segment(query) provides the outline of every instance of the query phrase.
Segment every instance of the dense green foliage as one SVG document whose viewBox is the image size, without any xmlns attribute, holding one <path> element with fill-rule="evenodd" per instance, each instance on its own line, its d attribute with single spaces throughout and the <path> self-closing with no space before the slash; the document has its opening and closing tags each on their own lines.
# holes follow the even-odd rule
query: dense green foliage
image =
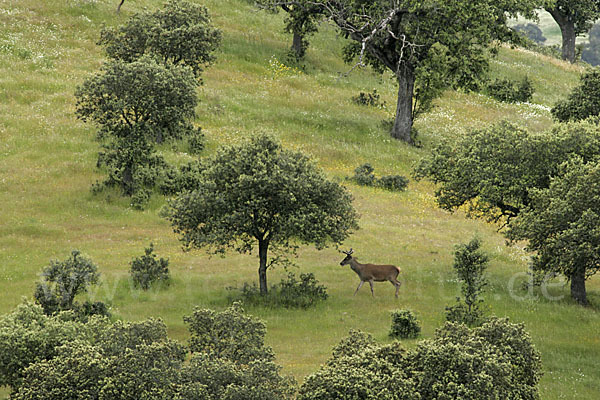
<svg viewBox="0 0 600 400">
<path fill-rule="evenodd" d="M 417 179 L 426 177 L 439 185 L 435 193 L 438 204 L 445 209 L 453 211 L 464 205 L 470 215 L 481 216 L 493 221 L 510 219 L 518 215 L 521 209 L 530 204 L 530 190 L 536 188 L 545 188 L 550 185 L 550 177 L 559 173 L 559 165 L 576 155 L 587 161 L 594 159 L 600 155 L 600 133 L 596 123 L 585 121 L 579 123 L 557 124 L 549 131 L 537 134 L 531 133 L 508 122 L 502 122 L 491 127 L 473 131 L 460 138 L 455 143 L 445 142 L 440 144 L 416 166 L 414 173 Z"/>
<path fill-rule="evenodd" d="M 80 311 L 82 315 L 98 313 L 104 314 L 108 313 L 104 305 L 86 302 L 83 306 L 75 302 L 75 297 L 79 294 L 87 292 L 89 286 L 97 284 L 100 276 L 97 270 L 97 266 L 89 259 L 81 255 L 78 250 L 74 250 L 69 258 L 63 261 L 52 260 L 49 265 L 42 271 L 41 276 L 42 280 L 36 284 L 34 295 L 36 302 L 42 306 L 46 314 L 50 315 L 57 312 L 69 310 Z"/>
<path fill-rule="evenodd" d="M 510 103 L 519 102 L 527 102 L 531 101 L 534 91 L 532 84 L 529 78 L 527 76 L 520 82 L 516 82 L 506 79 L 497 79 L 487 84 L 486 91 L 489 95 L 497 100 Z"/>
<path fill-rule="evenodd" d="M 190 69 L 169 67 L 159 63 L 148 56 L 129 62 L 117 60 L 107 62 L 100 72 L 86 80 L 76 91 L 77 103 L 77 115 L 81 120 L 94 122 L 100 129 L 100 137 L 108 136 L 125 137 L 131 134 L 131 129 L 138 128 L 146 131 L 150 138 L 160 142 L 168 138 L 180 138 L 191 129 L 189 120 L 195 116 L 197 82 Z"/>
<path fill-rule="evenodd" d="M 165 4 L 163 9 L 152 12 L 147 11 L 132 15 L 126 23 L 116 28 L 109 27 L 102 30 L 99 44 L 103 46 L 108 56 L 115 60 L 121 60 L 127 63 L 137 60 L 144 55 L 150 55 L 164 64 L 182 65 L 189 66 L 194 72 L 195 76 L 199 78 L 205 66 L 215 61 L 214 51 L 218 48 L 221 42 L 221 32 L 212 25 L 211 19 L 205 7 L 183 0 L 169 0 Z"/>
<path fill-rule="evenodd" d="M 206 247 L 218 254 L 233 248 L 241 253 L 250 252 L 258 241 L 259 250 L 259 280 L 261 293 L 267 294 L 266 272 L 269 266 L 267 258 L 269 246 L 283 252 L 295 251 L 296 243 L 313 244 L 320 250 L 330 242 L 341 243 L 357 226 L 357 216 L 351 202 L 351 196 L 342 186 L 327 179 L 322 172 L 304 154 L 284 149 L 279 142 L 267 135 L 257 135 L 244 144 L 224 147 L 204 164 L 200 184 L 191 192 L 184 192 L 171 202 L 165 213 L 186 247 Z"/>
<path fill-rule="evenodd" d="M 481 244 L 479 238 L 474 238 L 469 243 L 458 245 L 456 248 L 453 267 L 457 274 L 458 279 L 461 283 L 461 292 L 464 298 L 457 298 L 457 304 L 446 308 L 446 319 L 451 322 L 463 323 L 469 326 L 479 326 L 483 321 L 483 311 L 481 307 L 482 300 L 480 296 L 488 282 L 484 274 L 489 260 L 489 257 L 480 250 Z"/>
<path fill-rule="evenodd" d="M 591 69 L 581 75 L 580 84 L 572 90 L 567 99 L 556 104 L 552 110 L 553 117 L 559 121 L 563 122 L 570 121 L 577 121 L 586 119 L 590 117 L 600 115 L 600 70 L 596 69 Z"/>
<path fill-rule="evenodd" d="M 301 273 L 299 279 L 294 273 L 289 272 L 286 278 L 282 279 L 279 283 L 271 286 L 267 295 L 263 295 L 256 284 L 249 285 L 246 282 L 240 290 L 231 297 L 240 299 L 245 304 L 256 306 L 295 308 L 299 308 L 306 309 L 326 300 L 328 296 L 326 287 L 318 282 L 313 273 Z"/>
<path fill-rule="evenodd" d="M 280 375 L 280 367 L 273 362 L 274 356 L 272 349 L 264 344 L 266 329 L 264 323 L 256 318 L 247 316 L 239 303 L 234 303 L 234 305 L 222 312 L 196 308 L 193 314 L 184 318 L 191 332 L 190 345 L 192 356 L 190 365 L 183 370 L 182 379 L 188 384 L 201 385 L 205 388 L 208 400 L 226 399 L 270 400 L 291 398 L 294 392 L 294 380 Z"/>
<path fill-rule="evenodd" d="M 161 258 L 157 260 L 157 256 L 154 253 L 154 247 L 152 242 L 149 247 L 145 249 L 145 253 L 143 256 L 134 258 L 131 262 L 130 273 L 134 286 L 139 287 L 144 290 L 149 289 L 151 285 L 157 282 L 164 284 L 168 284 L 170 280 L 170 276 L 168 267 L 169 263 L 168 259 Z"/>
<path fill-rule="evenodd" d="M 193 339 L 191 345 L 192 355 L 189 363 L 183 364 L 188 352 L 184 346 L 168 338 L 165 323 L 152 319 L 140 322 L 111 322 L 103 317 L 94 317 L 85 323 L 75 320 L 73 313 L 65 312 L 49 317 L 45 315 L 40 307 L 29 303 L 24 303 L 13 312 L 0 319 L 1 354 L 0 361 L 0 382 L 10 385 L 13 390 L 12 398 L 22 400 L 79 398 L 104 400 L 149 399 L 251 399 L 287 399 L 293 394 L 294 381 L 279 374 L 280 367 L 272 362 L 272 352 L 264 346 L 264 323 L 243 315 L 243 309 L 235 306 L 221 313 L 205 312 L 214 317 L 210 320 L 203 318 L 200 330 L 195 323 L 190 323 Z M 202 311 L 196 310 L 188 322 L 198 317 Z M 202 347 L 198 335 L 204 335 Z"/>
<path fill-rule="evenodd" d="M 421 328 L 415 315 L 411 310 L 395 310 L 391 312 L 392 320 L 391 328 L 389 336 L 395 338 L 414 338 L 418 337 L 421 331 Z"/>
<path fill-rule="evenodd" d="M 532 200 L 530 204 L 510 226 L 508 236 L 514 240 L 528 239 L 528 249 L 534 253 L 532 267 L 534 271 L 549 275 L 562 274 L 571 281 L 571 296 L 581 304 L 587 304 L 585 280 L 600 270 L 600 232 L 599 228 L 600 216 L 600 164 L 596 161 L 586 163 L 580 158 L 575 158 L 561 166 L 559 174 L 551 180 L 549 187 L 536 189 L 531 192 Z"/>
<path fill-rule="evenodd" d="M 386 345 L 377 345 L 371 336 L 358 331 L 351 331 L 350 336 L 342 340 L 334 350 L 333 355 L 319 371 L 309 376 L 300 389 L 298 399 L 453 399 L 457 398 L 473 400 L 485 398 L 539 399 L 537 385 L 540 375 L 540 358 L 523 326 L 511 323 L 504 319 L 493 319 L 478 328 L 470 329 L 463 325 L 448 323 L 436 333 L 435 338 L 420 342 L 416 349 L 408 351 L 401 348 L 398 344 Z"/>
<path fill-rule="evenodd" d="M 147 202 L 159 176 L 168 170 L 163 158 L 155 153 L 153 142 L 161 143 L 165 140 L 187 138 L 190 152 L 197 153 L 203 149 L 203 135 L 200 129 L 193 127 L 191 121 L 195 116 L 195 109 L 198 103 L 196 92 L 203 68 L 214 61 L 214 52 L 221 42 L 221 32 L 212 26 L 207 10 L 203 7 L 185 1 L 173 0 L 166 3 L 163 10 L 135 14 L 124 24 L 117 28 L 104 28 L 99 43 L 103 46 L 110 59 L 97 74 L 87 79 L 76 91 L 76 114 L 81 120 L 94 122 L 99 128 L 99 138 L 103 140 L 103 150 L 99 155 L 98 166 L 107 168 L 108 178 L 102 184 L 94 186 L 97 192 L 104 186 L 118 186 L 126 196 L 132 196 L 132 205 L 140 208 Z"/>
</svg>

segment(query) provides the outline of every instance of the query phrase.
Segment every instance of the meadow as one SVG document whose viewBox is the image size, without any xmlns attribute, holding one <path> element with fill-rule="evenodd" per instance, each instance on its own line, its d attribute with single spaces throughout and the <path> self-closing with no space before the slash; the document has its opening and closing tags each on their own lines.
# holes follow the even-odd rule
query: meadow
<svg viewBox="0 0 600 400">
<path fill-rule="evenodd" d="M 402 267 L 400 297 L 394 300 L 394 287 L 386 283 L 376 284 L 374 299 L 366 286 L 353 298 L 358 279 L 349 268 L 338 265 L 344 257 L 335 247 L 320 251 L 304 246 L 297 255 L 298 272 L 312 272 L 328 289 L 329 299 L 310 310 L 246 308 L 267 323 L 267 343 L 272 346 L 284 371 L 301 381 L 327 359 L 333 346 L 353 328 L 370 332 L 380 342 L 389 342 L 390 310 L 401 308 L 413 309 L 422 325 L 422 337 L 428 338 L 443 324 L 445 306 L 453 303 L 460 290 L 452 269 L 453 247 L 478 235 L 491 259 L 488 274 L 490 284 L 484 296 L 489 315 L 508 316 L 514 322 L 523 322 L 542 356 L 544 375 L 539 385 L 542 399 L 597 399 L 600 393 L 600 276 L 592 277 L 587 284 L 591 308 L 578 307 L 570 298 L 564 280 L 530 293 L 522 289 L 528 258 L 522 244 L 509 247 L 495 225 L 466 218 L 463 212 L 449 213 L 436 207 L 433 184 L 411 180 L 407 192 L 397 193 L 357 186 L 344 180 L 364 161 L 373 164 L 376 173 L 410 175 L 413 167 L 441 139 L 452 138 L 506 118 L 533 131 L 547 130 L 552 124 L 549 109 L 575 85 L 583 68 L 527 51 L 503 47 L 491 64 L 490 76 L 519 79 L 528 74 L 536 91 L 530 104 L 502 104 L 482 94 L 448 91 L 436 101 L 434 109 L 416 121 L 421 147 L 412 147 L 391 139 L 384 126 L 395 108 L 396 86 L 390 75 L 378 76 L 366 68 L 344 75 L 352 67 L 341 62 L 342 39 L 327 24 L 312 38 L 303 69 L 285 68 L 291 37 L 283 32 L 283 16 L 258 11 L 245 0 L 204 0 L 216 26 L 223 30 L 224 39 L 215 64 L 204 72 L 197 121 L 206 135 L 207 147 L 203 155 L 212 154 L 221 144 L 238 143 L 257 131 L 273 133 L 287 147 L 304 152 L 317 160 L 330 178 L 343 182 L 353 194 L 361 228 L 344 243 L 362 262 L 389 263 Z M 90 298 L 108 303 L 115 318 L 134 320 L 160 316 L 167 324 L 171 336 L 185 343 L 188 335 L 182 318 L 196 307 L 222 309 L 228 306 L 229 288 L 257 281 L 258 257 L 228 253 L 225 258 L 207 256 L 203 251 L 183 252 L 175 234 L 158 212 L 166 200 L 155 195 L 145 211 L 134 210 L 116 190 L 93 195 L 89 187 L 104 175 L 95 166 L 99 147 L 93 126 L 83 124 L 75 118 L 74 89 L 101 66 L 104 56 L 96 44 L 102 25 L 119 25 L 137 10 L 160 7 L 162 0 L 127 0 L 117 16 L 117 0 L 0 0 L 0 313 L 10 312 L 25 296 L 31 298 L 39 272 L 52 259 L 64 259 L 77 248 L 97 263 L 103 281 L 88 294 Z M 173 282 L 169 288 L 144 292 L 132 289 L 128 277 L 129 262 L 152 241 L 159 256 L 169 258 Z M 386 103 L 384 108 L 359 107 L 350 97 L 376 89 Z M 159 151 L 171 162 L 184 162 L 192 157 L 177 145 L 166 144 Z M 286 273 L 281 267 L 269 272 L 269 283 L 276 283 Z M 403 346 L 413 347 L 417 340 L 405 340 Z"/>
</svg>

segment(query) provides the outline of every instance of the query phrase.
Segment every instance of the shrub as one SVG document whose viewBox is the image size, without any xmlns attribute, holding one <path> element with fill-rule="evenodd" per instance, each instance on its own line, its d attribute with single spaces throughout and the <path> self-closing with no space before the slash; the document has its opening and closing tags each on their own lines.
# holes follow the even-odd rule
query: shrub
<svg viewBox="0 0 600 400">
<path fill-rule="evenodd" d="M 153 252 L 154 250 L 152 242 L 149 247 L 145 249 L 145 255 L 133 259 L 130 264 L 131 264 L 130 273 L 135 287 L 138 287 L 144 290 L 148 290 L 154 282 L 161 282 L 164 284 L 168 284 L 170 280 L 168 265 L 169 263 L 168 259 L 158 258 Z"/>
<path fill-rule="evenodd" d="M 299 390 L 297 400 L 326 400 L 349 399 L 380 400 L 416 400 L 420 398 L 416 392 L 412 380 L 408 379 L 404 371 L 400 366 L 407 352 L 396 346 L 378 346 L 371 336 L 360 331 L 352 330 L 347 338 L 343 339 L 333 350 L 333 355 L 320 370 L 307 377 Z"/>
<path fill-rule="evenodd" d="M 421 327 L 419 325 L 416 317 L 412 311 L 408 310 L 396 310 L 391 312 L 392 318 L 392 323 L 391 330 L 389 334 L 390 337 L 401 338 L 414 338 L 418 337 L 421 331 Z"/>
<path fill-rule="evenodd" d="M 387 175 L 383 176 L 376 181 L 376 185 L 391 191 L 401 191 L 405 190 L 409 182 L 407 178 L 403 176 L 399 175 Z"/>
<path fill-rule="evenodd" d="M 519 83 L 506 79 L 497 79 L 486 87 L 486 91 L 489 95 L 499 101 L 511 103 L 518 102 L 526 102 L 530 101 L 533 95 L 534 91 L 532 84 L 528 77 L 526 77 Z"/>
<path fill-rule="evenodd" d="M 552 108 L 551 112 L 554 118 L 560 122 L 573 121 L 580 121 L 592 116 L 600 115 L 600 69 L 590 69 L 581 76 L 579 85 L 572 90 L 567 99 L 558 103 Z"/>
<path fill-rule="evenodd" d="M 355 181 L 358 184 L 364 186 L 372 186 L 375 184 L 376 180 L 374 173 L 373 174 L 374 168 L 368 163 L 366 163 L 361 165 L 354 170 L 354 175 L 351 179 Z"/>
<path fill-rule="evenodd" d="M 46 314 L 50 315 L 60 311 L 71 310 L 77 311 L 80 307 L 74 300 L 76 295 L 87 292 L 89 286 L 97 283 L 100 275 L 97 271 L 97 266 L 89 259 L 82 256 L 78 250 L 73 250 L 70 257 L 63 261 L 52 260 L 48 267 L 44 268 L 42 275 L 42 281 L 37 283 L 34 295 L 36 302 L 42 306 Z M 93 307 L 85 306 L 81 309 L 85 316 L 87 312 L 93 312 Z M 106 311 L 106 305 L 96 306 L 96 308 Z"/>
<path fill-rule="evenodd" d="M 373 92 L 369 93 L 360 92 L 359 95 L 352 97 L 352 101 L 358 105 L 374 107 L 380 108 L 384 108 L 386 104 L 385 101 L 380 101 L 380 95 L 378 94 L 376 89 L 374 89 Z"/>
<path fill-rule="evenodd" d="M 289 272 L 287 279 L 283 279 L 277 284 L 272 286 L 266 295 L 261 294 L 259 289 L 256 284 L 252 285 L 245 283 L 239 292 L 239 297 L 245 304 L 273 307 L 298 308 L 306 309 L 318 303 L 327 299 L 328 295 L 325 286 L 319 284 L 313 273 L 300 273 L 299 281 L 295 274 Z"/>
<path fill-rule="evenodd" d="M 371 336 L 354 330 L 334 348 L 333 355 L 320 370 L 306 378 L 299 391 L 298 400 L 363 399 L 459 399 L 471 400 L 508 398 L 512 399 L 531 400 L 539 398 L 537 386 L 541 373 L 540 356 L 531 343 L 531 339 L 520 324 L 511 324 L 507 319 L 495 319 L 489 321 L 479 328 L 470 329 L 464 325 L 448 323 L 438 331 L 433 339 L 421 341 L 414 350 L 407 351 L 395 344 L 382 346 L 375 343 Z"/>
<path fill-rule="evenodd" d="M 172 167 L 164 170 L 162 180 L 159 185 L 159 191 L 165 195 L 172 195 L 180 193 L 184 191 L 191 191 L 199 187 L 201 182 L 201 174 L 203 170 L 203 167 L 199 161 L 193 161 L 178 167 Z"/>
<path fill-rule="evenodd" d="M 264 345 L 264 323 L 254 318 L 246 316 L 238 305 L 220 313 L 209 310 L 195 310 L 194 315 L 186 318 L 192 334 L 192 355 L 189 362 L 184 362 L 187 351 L 186 347 L 168 338 L 165 323 L 152 319 L 139 322 L 110 321 L 106 318 L 94 317 L 84 323 L 76 319 L 72 311 L 46 316 L 40 306 L 25 302 L 10 314 L 0 317 L 0 385 L 10 385 L 13 390 L 11 399 L 25 400 L 44 399 L 53 400 L 66 399 L 171 399 L 276 400 L 291 399 L 294 392 L 294 380 L 280 375 L 280 367 L 274 363 L 272 351 Z"/>
<path fill-rule="evenodd" d="M 484 275 L 485 270 L 489 259 L 480 249 L 481 243 L 476 237 L 467 244 L 462 244 L 456 247 L 455 256 L 454 267 L 459 279 L 462 283 L 461 288 L 461 292 L 464 298 L 457 298 L 457 304 L 446 308 L 446 317 L 447 321 L 463 323 L 472 326 L 480 325 L 483 321 L 483 311 L 480 306 L 483 300 L 479 297 L 488 283 Z"/>
<path fill-rule="evenodd" d="M 399 175 L 387 175 L 377 179 L 374 173 L 374 169 L 369 162 L 361 165 L 354 170 L 354 175 L 350 179 L 363 186 L 375 186 L 394 191 L 401 191 L 405 190 L 408 184 L 408 179 Z"/>
</svg>

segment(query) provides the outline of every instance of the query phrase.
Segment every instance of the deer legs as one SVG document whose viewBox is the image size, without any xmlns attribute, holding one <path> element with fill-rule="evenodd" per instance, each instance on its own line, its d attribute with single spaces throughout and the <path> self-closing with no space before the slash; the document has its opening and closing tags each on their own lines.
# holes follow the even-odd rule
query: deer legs
<svg viewBox="0 0 600 400">
<path fill-rule="evenodd" d="M 398 294 L 401 284 L 401 282 L 394 279 L 389 281 L 396 287 L 395 297 L 398 298 Z"/>
<path fill-rule="evenodd" d="M 356 294 L 360 288 L 361 288 L 365 281 L 363 281 L 361 280 L 357 288 L 354 293 L 355 296 Z M 372 295 L 374 297 L 373 285 L 373 281 L 371 280 L 367 281 L 369 282 Z"/>
<path fill-rule="evenodd" d="M 357 288 L 354 293 L 355 296 L 356 294 L 360 288 L 361 288 L 364 283 L 365 282 L 361 280 Z"/>
</svg>

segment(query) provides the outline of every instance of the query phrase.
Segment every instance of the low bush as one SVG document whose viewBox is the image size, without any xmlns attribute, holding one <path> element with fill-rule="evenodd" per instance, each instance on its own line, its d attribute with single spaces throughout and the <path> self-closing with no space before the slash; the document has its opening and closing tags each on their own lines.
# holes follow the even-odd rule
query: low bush
<svg viewBox="0 0 600 400">
<path fill-rule="evenodd" d="M 376 186 L 392 191 L 404 191 L 408 185 L 409 180 L 405 177 L 400 175 L 386 175 L 379 178 L 376 182 Z"/>
<path fill-rule="evenodd" d="M 600 68 L 594 68 L 585 72 L 581 75 L 579 85 L 572 90 L 567 99 L 559 102 L 552 108 L 551 112 L 554 118 L 560 122 L 575 121 L 584 120 L 588 118 L 600 115 Z"/>
<path fill-rule="evenodd" d="M 313 273 L 301 273 L 299 278 L 294 274 L 290 272 L 286 279 L 282 279 L 278 284 L 272 286 L 266 295 L 261 294 L 257 285 L 245 283 L 243 287 L 234 296 L 230 296 L 230 300 L 238 299 L 249 305 L 274 307 L 297 308 L 307 309 L 322 301 L 326 300 L 328 296 L 325 285 L 319 284 Z"/>
<path fill-rule="evenodd" d="M 352 96 L 352 102 L 358 105 L 374 107 L 381 108 L 385 108 L 386 102 L 380 100 L 380 96 L 375 88 L 372 92 L 366 92 L 368 93 L 361 92 L 356 96 Z"/>
<path fill-rule="evenodd" d="M 499 101 L 511 103 L 520 102 L 529 102 L 532 98 L 534 91 L 532 84 L 528 77 L 525 77 L 521 82 L 517 82 L 506 79 L 497 79 L 488 85 L 486 89 L 487 94 Z"/>
<path fill-rule="evenodd" d="M 388 175 L 377 178 L 374 174 L 374 169 L 369 162 L 361 165 L 354 170 L 354 175 L 349 179 L 362 186 L 371 186 L 380 187 L 392 191 L 401 191 L 405 190 L 408 184 L 408 179 L 400 175 Z"/>
<path fill-rule="evenodd" d="M 414 313 L 409 310 L 396 310 L 391 313 L 392 317 L 392 321 L 391 330 L 388 336 L 395 338 L 414 338 L 418 337 L 421 331 L 421 328 Z"/>
<path fill-rule="evenodd" d="M 168 338 L 166 326 L 162 321 L 153 319 L 137 322 L 111 321 L 107 318 L 95 317 L 84 323 L 76 319 L 72 310 L 47 317 L 39 305 L 26 302 L 11 314 L 0 316 L 0 385 L 11 386 L 11 399 L 28 400 L 96 399 L 100 400 L 139 399 L 165 400 L 169 399 L 282 400 L 293 398 L 295 383 L 293 379 L 280 374 L 281 367 L 273 362 L 274 354 L 264 341 L 266 330 L 263 322 L 244 313 L 238 303 L 223 312 L 195 309 L 193 315 L 183 318 L 189 325 L 191 336 L 190 347 Z"/>
<path fill-rule="evenodd" d="M 473 400 L 506 398 L 524 400 L 539 399 L 537 384 L 541 375 L 540 356 L 521 324 L 514 324 L 505 319 L 494 318 L 479 328 L 471 329 L 461 324 L 448 323 L 437 331 L 433 339 L 421 341 L 414 350 L 405 350 L 396 343 L 388 345 L 378 345 L 371 336 L 354 330 L 334 348 L 332 357 L 316 372 L 306 378 L 300 389 L 297 399 L 304 400 L 364 399 L 369 400 L 456 399 Z"/>
<path fill-rule="evenodd" d="M 150 288 L 150 286 L 156 282 L 160 282 L 168 285 L 170 280 L 170 276 L 168 267 L 169 261 L 163 258 L 157 259 L 157 256 L 153 252 L 154 250 L 152 242 L 149 247 L 145 249 L 145 253 L 143 256 L 135 258 L 131 261 L 130 273 L 134 286 L 146 290 Z"/>
</svg>

